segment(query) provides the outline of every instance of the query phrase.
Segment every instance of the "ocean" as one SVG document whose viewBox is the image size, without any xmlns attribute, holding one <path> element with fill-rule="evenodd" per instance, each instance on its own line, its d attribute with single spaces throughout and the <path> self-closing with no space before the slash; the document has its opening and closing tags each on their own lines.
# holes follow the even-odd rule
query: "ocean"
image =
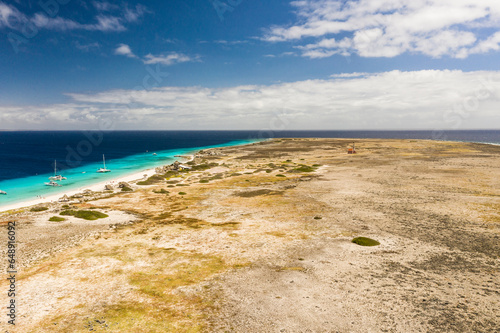
<svg viewBox="0 0 500 333">
<path fill-rule="evenodd" d="M 435 132 L 431 131 L 268 131 L 114 131 L 110 132 L 90 131 L 6 131 L 0 132 L 0 190 L 6 191 L 9 195 L 0 195 L 0 207 L 6 205 L 64 192 L 170 163 L 176 160 L 175 155 L 186 155 L 200 149 L 245 144 L 275 137 L 362 138 L 432 139 L 500 144 L 500 130 L 456 131 Z M 60 181 L 61 187 L 51 187 L 43 185 L 54 172 L 54 161 L 57 161 L 58 172 L 69 179 Z M 103 154 L 106 159 L 106 166 L 113 171 L 105 174 L 95 173 L 103 164 Z"/>
</svg>

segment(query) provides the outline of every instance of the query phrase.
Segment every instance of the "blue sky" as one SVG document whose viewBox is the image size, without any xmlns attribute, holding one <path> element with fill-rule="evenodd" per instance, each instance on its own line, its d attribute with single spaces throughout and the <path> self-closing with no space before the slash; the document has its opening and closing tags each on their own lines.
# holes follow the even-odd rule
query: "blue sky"
<svg viewBox="0 0 500 333">
<path fill-rule="evenodd" d="M 500 4 L 493 0 L 377 0 L 337 1 L 333 0 L 271 1 L 224 0 L 144 1 L 88 1 L 72 0 L 12 1 L 0 0 L 0 129 L 98 129 L 103 122 L 111 122 L 116 129 L 336 129 L 445 129 L 498 128 L 500 99 L 499 81 L 500 21 Z"/>
</svg>

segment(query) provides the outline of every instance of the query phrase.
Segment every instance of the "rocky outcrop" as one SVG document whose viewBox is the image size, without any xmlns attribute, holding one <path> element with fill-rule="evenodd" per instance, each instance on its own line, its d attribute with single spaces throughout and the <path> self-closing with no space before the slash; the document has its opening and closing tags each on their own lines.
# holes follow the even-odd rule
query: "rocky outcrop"
<svg viewBox="0 0 500 333">
<path fill-rule="evenodd" d="M 157 167 L 154 171 L 158 174 L 164 174 L 170 171 L 179 171 L 180 169 L 180 163 L 177 161 L 175 161 L 175 162 L 169 165 L 166 165 L 161 167 Z"/>
</svg>

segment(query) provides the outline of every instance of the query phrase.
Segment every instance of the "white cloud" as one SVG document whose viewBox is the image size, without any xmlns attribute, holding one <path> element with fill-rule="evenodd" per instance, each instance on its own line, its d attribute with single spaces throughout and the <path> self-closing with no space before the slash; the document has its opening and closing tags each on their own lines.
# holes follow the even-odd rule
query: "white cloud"
<svg viewBox="0 0 500 333">
<path fill-rule="evenodd" d="M 347 55 L 355 53 L 365 57 L 393 57 L 407 52 L 424 54 L 433 57 L 449 56 L 463 58 L 470 54 L 498 51 L 500 42 L 495 32 L 491 34 L 491 28 L 500 30 L 500 3 L 496 0 L 352 0 L 345 1 L 334 0 L 303 0 L 292 2 L 298 17 L 297 23 L 290 26 L 275 26 L 268 29 L 262 39 L 270 42 L 314 40 L 314 42 L 299 47 L 304 57 L 315 58 L 328 57 L 337 54 Z M 480 39 L 484 34 L 489 35 L 486 39 Z"/>
<path fill-rule="evenodd" d="M 95 18 L 95 23 L 82 23 L 69 19 L 63 18 L 58 16 L 54 17 L 50 17 L 43 13 L 35 13 L 31 18 L 19 11 L 14 7 L 0 2 L 0 28 L 4 27 L 8 27 L 12 29 L 22 31 L 26 28 L 27 24 L 33 24 L 39 29 L 56 30 L 60 31 L 79 30 L 111 32 L 118 32 L 127 30 L 125 24 L 135 22 L 148 12 L 145 6 L 139 5 L 132 9 L 126 7 L 122 12 L 115 15 L 110 15 L 98 14 Z M 120 8 L 105 2 L 94 2 L 94 6 L 100 11 L 107 11 Z"/>
<path fill-rule="evenodd" d="M 169 66 L 180 63 L 188 62 L 199 61 L 199 56 L 193 57 L 180 53 L 173 52 L 165 55 L 156 55 L 148 54 L 142 59 L 135 55 L 131 49 L 129 45 L 124 44 L 120 44 L 115 50 L 113 54 L 126 56 L 132 58 L 140 59 L 143 63 L 148 65 L 153 64 L 159 64 Z"/>
<path fill-rule="evenodd" d="M 156 55 L 149 54 L 144 57 L 143 62 L 146 64 L 160 64 L 169 66 L 178 63 L 197 61 L 197 58 L 194 59 L 189 56 L 188 56 L 184 54 L 175 52 L 165 55 L 160 55 L 154 56 Z"/>
<path fill-rule="evenodd" d="M 311 80 L 270 85 L 254 85 L 223 88 L 189 87 L 165 87 L 148 90 L 115 90 L 89 94 L 68 94 L 73 103 L 44 106 L 32 106 L 12 108 L 0 106 L 0 123 L 3 128 L 91 128 L 96 125 L 99 119 L 112 119 L 117 129 L 264 129 L 276 126 L 276 119 L 287 123 L 286 129 L 450 129 L 491 128 L 500 124 L 500 72 L 473 72 L 429 70 L 410 72 L 394 71 L 374 74 L 360 73 L 335 74 L 331 80 Z"/>
<path fill-rule="evenodd" d="M 105 1 L 93 1 L 92 3 L 95 8 L 99 11 L 110 11 L 119 9 L 119 6 Z"/>
<path fill-rule="evenodd" d="M 74 43 L 75 47 L 83 51 L 88 52 L 95 49 L 99 49 L 101 45 L 97 42 L 89 43 L 85 44 L 81 44 L 81 43 L 77 41 L 75 42 Z"/>
<path fill-rule="evenodd" d="M 0 1 L 0 28 L 4 27 L 8 27 L 12 29 L 18 29 L 27 22 L 27 17 L 19 11 L 14 7 L 6 4 Z"/>
<path fill-rule="evenodd" d="M 116 48 L 114 53 L 117 55 L 121 55 L 133 58 L 137 58 L 137 56 L 133 53 L 128 45 L 124 44 L 118 44 L 120 45 Z"/>
</svg>

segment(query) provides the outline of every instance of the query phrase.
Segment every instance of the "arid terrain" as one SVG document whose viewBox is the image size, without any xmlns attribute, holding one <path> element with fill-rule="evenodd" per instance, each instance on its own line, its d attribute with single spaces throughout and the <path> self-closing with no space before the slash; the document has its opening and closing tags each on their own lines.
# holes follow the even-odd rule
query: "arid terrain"
<svg viewBox="0 0 500 333">
<path fill-rule="evenodd" d="M 468 143 L 410 140 L 276 139 L 244 146 L 220 148 L 199 152 L 190 164 L 191 170 L 172 171 L 129 186 L 133 191 L 116 190 L 100 194 L 101 198 L 46 205 L 47 210 L 36 212 L 27 209 L 0 214 L 1 225 L 16 221 L 18 267 L 16 300 L 18 304 L 16 326 L 6 325 L 7 315 L 2 315 L 0 327 L 3 332 L 500 332 L 500 146 Z M 91 221 L 59 213 L 67 209 L 101 212 L 110 216 Z M 359 246 L 351 240 L 359 235 L 381 242 L 378 246 Z M 0 282 L 0 305 L 7 306 L 8 281 Z M 7 243 L 7 227 L 0 234 L 2 245 Z M 346 154 L 355 141 L 357 154 Z M 6 269 L 7 255 L 3 249 L 2 269 Z M 66 220 L 49 222 L 54 215 Z"/>
</svg>

